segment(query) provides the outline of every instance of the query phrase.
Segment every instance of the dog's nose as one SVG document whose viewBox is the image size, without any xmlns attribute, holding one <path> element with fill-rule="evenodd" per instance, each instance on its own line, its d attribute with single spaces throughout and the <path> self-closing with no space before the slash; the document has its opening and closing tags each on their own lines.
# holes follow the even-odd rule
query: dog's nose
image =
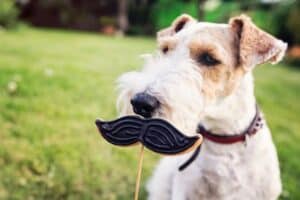
<svg viewBox="0 0 300 200">
<path fill-rule="evenodd" d="M 132 103 L 133 110 L 135 113 L 147 118 L 151 117 L 154 112 L 159 106 L 159 101 L 155 97 L 150 95 L 146 93 L 137 93 L 131 100 L 131 105 Z"/>
</svg>

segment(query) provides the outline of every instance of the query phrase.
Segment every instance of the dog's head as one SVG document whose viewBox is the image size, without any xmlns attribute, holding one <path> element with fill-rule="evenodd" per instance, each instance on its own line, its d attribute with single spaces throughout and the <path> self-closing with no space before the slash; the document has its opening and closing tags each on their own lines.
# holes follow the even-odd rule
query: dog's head
<svg viewBox="0 0 300 200">
<path fill-rule="evenodd" d="M 237 17 L 231 19 L 228 24 L 219 24 L 198 22 L 188 15 L 181 15 L 173 22 L 171 26 L 157 33 L 157 38 L 159 51 L 153 55 L 145 55 L 145 65 L 141 71 L 129 72 L 120 77 L 119 82 L 120 88 L 119 107 L 122 114 L 131 114 L 135 113 L 147 117 L 158 117 L 166 119 L 187 133 L 194 134 L 198 123 L 209 114 L 209 109 L 221 105 L 229 98 L 251 83 L 252 79 L 247 77 L 255 66 L 267 62 L 276 63 L 281 60 L 287 47 L 286 44 L 258 28 L 252 23 L 251 19 L 244 15 Z"/>
</svg>

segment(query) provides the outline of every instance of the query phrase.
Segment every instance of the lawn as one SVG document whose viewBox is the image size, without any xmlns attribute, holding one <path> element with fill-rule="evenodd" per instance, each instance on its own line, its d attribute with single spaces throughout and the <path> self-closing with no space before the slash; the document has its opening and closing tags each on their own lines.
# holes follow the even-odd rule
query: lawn
<svg viewBox="0 0 300 200">
<path fill-rule="evenodd" d="M 134 188 L 138 153 L 139 147 L 123 149 L 111 146 L 101 139 L 94 125 L 94 121 L 96 117 L 111 119 L 116 116 L 115 102 L 116 94 L 114 87 L 115 79 L 122 73 L 129 70 L 138 68 L 142 61 L 138 58 L 139 54 L 153 51 L 155 44 L 154 39 L 140 38 L 115 38 L 85 33 L 40 29 L 22 28 L 16 31 L 0 31 L 0 170 L 0 199 L 14 199 L 18 200 L 29 199 L 104 199 L 131 199 Z M 281 199 L 300 199 L 300 131 L 300 70 L 282 65 L 274 66 L 264 66 L 257 68 L 255 73 L 256 79 L 256 92 L 259 103 L 265 113 L 274 137 L 279 154 L 281 165 L 284 191 Z M 159 157 L 150 152 L 146 152 L 142 182 L 143 187 Z M 145 199 L 146 193 L 142 188 L 141 199 Z"/>
</svg>

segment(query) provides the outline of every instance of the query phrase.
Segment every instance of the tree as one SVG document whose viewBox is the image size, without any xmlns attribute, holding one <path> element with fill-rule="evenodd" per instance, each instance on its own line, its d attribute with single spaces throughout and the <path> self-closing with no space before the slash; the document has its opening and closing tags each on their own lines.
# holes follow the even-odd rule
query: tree
<svg viewBox="0 0 300 200">
<path fill-rule="evenodd" d="M 118 0 L 118 21 L 119 29 L 122 34 L 126 32 L 127 31 L 129 26 L 128 17 L 128 0 Z"/>
<path fill-rule="evenodd" d="M 204 6 L 206 2 L 206 0 L 197 0 L 198 11 L 197 15 L 198 13 L 198 20 L 203 20 L 204 18 L 204 13 L 205 15 L 204 11 L 205 13 Z"/>
</svg>

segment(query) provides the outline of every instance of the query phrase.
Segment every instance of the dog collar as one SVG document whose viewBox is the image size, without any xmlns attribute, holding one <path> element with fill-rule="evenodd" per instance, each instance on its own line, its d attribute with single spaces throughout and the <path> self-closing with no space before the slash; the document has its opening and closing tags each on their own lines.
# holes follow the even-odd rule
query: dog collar
<svg viewBox="0 0 300 200">
<path fill-rule="evenodd" d="M 205 138 L 216 143 L 225 144 L 231 144 L 239 142 L 246 142 L 247 138 L 254 135 L 262 128 L 264 123 L 263 120 L 261 112 L 260 112 L 258 107 L 256 104 L 256 113 L 252 121 L 249 126 L 245 131 L 240 134 L 232 135 L 218 134 L 218 135 L 211 132 L 207 130 L 201 125 L 198 126 L 198 128 L 197 132 L 199 133 Z"/>
</svg>

